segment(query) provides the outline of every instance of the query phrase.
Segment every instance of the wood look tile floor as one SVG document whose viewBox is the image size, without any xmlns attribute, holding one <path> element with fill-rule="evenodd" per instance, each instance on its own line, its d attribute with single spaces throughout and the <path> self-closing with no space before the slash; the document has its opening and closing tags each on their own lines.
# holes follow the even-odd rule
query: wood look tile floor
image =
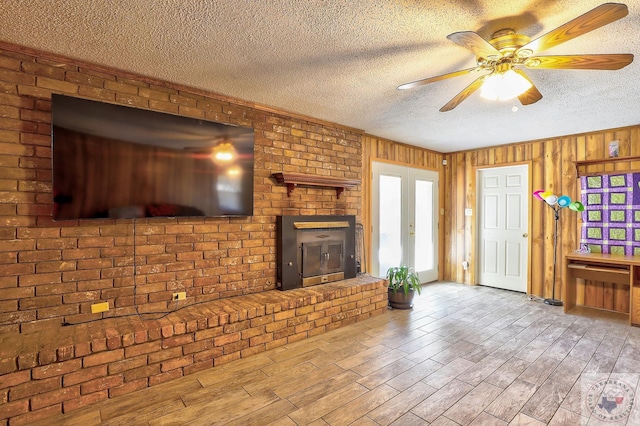
<svg viewBox="0 0 640 426">
<path fill-rule="evenodd" d="M 412 310 L 391 310 L 372 319 L 131 394 L 109 400 L 45 421 L 45 425 L 282 425 L 438 425 L 640 425 L 640 403 L 632 401 L 640 376 L 640 329 L 628 326 L 624 315 L 586 312 L 565 315 L 560 307 L 549 306 L 518 293 L 485 287 L 448 283 L 427 284 Z M 611 399 L 622 396 L 612 414 L 624 414 L 617 422 L 603 419 L 602 408 L 593 415 L 588 408 L 588 398 L 599 400 L 604 394 L 593 395 L 599 383 L 609 384 L 604 393 Z M 627 395 L 621 395 L 614 379 L 628 384 Z"/>
</svg>

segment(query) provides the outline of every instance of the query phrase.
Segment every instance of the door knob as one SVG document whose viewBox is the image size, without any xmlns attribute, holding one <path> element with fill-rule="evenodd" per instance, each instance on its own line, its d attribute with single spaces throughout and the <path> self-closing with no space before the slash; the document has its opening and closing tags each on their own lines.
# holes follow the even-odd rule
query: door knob
<svg viewBox="0 0 640 426">
<path fill-rule="evenodd" d="M 523 235 L 521 235 L 525 238 L 528 237 L 528 233 L 523 233 Z"/>
</svg>

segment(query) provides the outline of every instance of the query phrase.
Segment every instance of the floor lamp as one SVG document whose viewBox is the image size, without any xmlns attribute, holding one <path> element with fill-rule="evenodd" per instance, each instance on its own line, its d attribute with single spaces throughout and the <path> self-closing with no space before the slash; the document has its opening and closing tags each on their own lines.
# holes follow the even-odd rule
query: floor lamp
<svg viewBox="0 0 640 426">
<path fill-rule="evenodd" d="M 578 212 L 584 211 L 584 207 L 583 204 L 577 201 L 572 202 L 569 196 L 563 195 L 559 197 L 553 194 L 549 191 L 538 190 L 533 193 L 535 197 L 545 202 L 554 211 L 554 239 L 553 262 L 553 272 L 552 293 L 552 297 L 544 299 L 544 303 L 553 306 L 562 306 L 563 302 L 555 298 L 555 291 L 557 272 L 557 253 L 558 231 L 558 224 L 560 216 L 560 210 L 564 207 L 568 207 L 572 210 Z"/>
</svg>

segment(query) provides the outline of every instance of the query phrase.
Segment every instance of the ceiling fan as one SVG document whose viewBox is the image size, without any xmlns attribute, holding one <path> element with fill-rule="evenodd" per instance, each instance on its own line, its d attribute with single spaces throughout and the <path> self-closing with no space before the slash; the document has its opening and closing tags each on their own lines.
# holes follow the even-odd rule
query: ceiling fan
<svg viewBox="0 0 640 426">
<path fill-rule="evenodd" d="M 532 104 L 541 99 L 542 95 L 520 67 L 535 69 L 571 69 L 618 70 L 633 62 L 633 54 L 603 54 L 581 55 L 536 56 L 540 52 L 546 50 L 622 18 L 628 14 L 627 5 L 615 3 L 605 3 L 549 32 L 531 41 L 527 36 L 515 33 L 513 29 L 503 29 L 494 33 L 488 42 L 475 32 L 469 31 L 458 32 L 448 35 L 447 38 L 457 44 L 468 49 L 476 55 L 476 67 L 461 70 L 400 85 L 396 89 L 403 90 L 450 78 L 483 71 L 490 71 L 475 80 L 440 109 L 441 113 L 452 110 L 492 78 L 497 77 L 501 78 L 516 75 L 515 79 L 526 85 L 524 91 L 519 91 L 518 99 L 524 105 Z"/>
</svg>

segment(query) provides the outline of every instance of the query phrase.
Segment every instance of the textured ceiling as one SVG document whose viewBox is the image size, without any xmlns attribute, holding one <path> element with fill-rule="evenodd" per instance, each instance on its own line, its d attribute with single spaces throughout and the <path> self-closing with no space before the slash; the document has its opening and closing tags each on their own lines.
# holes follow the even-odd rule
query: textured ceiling
<svg viewBox="0 0 640 426">
<path fill-rule="evenodd" d="M 486 102 L 476 93 L 451 112 L 442 113 L 437 110 L 477 77 L 466 75 L 404 91 L 395 90 L 399 84 L 475 66 L 474 54 L 446 39 L 448 34 L 469 29 L 488 39 L 498 29 L 509 27 L 534 39 L 603 3 L 599 0 L 441 0 L 437 1 L 381 0 L 140 0 L 136 2 L 71 0 L 3 0 L 0 15 L 0 40 L 198 88 L 361 129 L 373 135 L 445 152 L 567 135 L 630 125 L 640 124 L 640 0 L 627 0 L 629 16 L 549 50 L 544 54 L 634 53 L 636 61 L 619 71 L 526 70 L 544 97 L 541 101 L 512 112 L 513 103 Z"/>
</svg>

